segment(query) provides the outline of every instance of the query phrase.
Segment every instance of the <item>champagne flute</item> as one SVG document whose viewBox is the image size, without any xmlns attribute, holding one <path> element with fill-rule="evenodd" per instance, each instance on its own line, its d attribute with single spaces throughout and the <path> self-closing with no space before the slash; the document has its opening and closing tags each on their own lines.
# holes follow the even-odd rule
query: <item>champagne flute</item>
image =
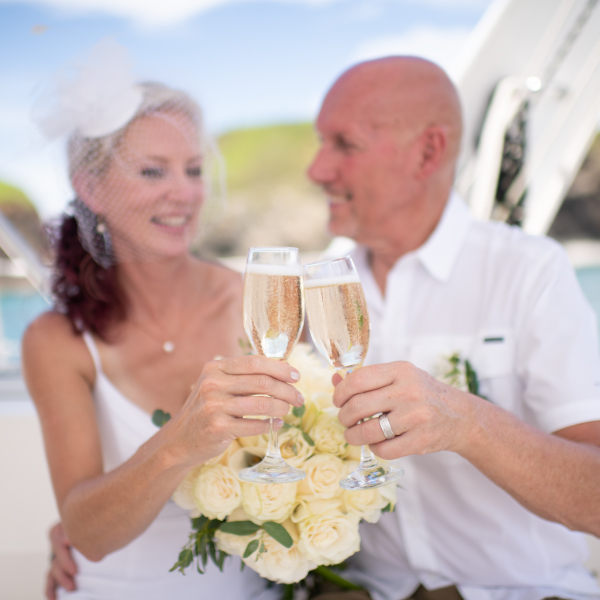
<svg viewBox="0 0 600 600">
<path fill-rule="evenodd" d="M 311 335 L 318 350 L 330 365 L 343 377 L 361 367 L 366 356 L 369 344 L 370 324 L 366 302 L 358 274 L 351 258 L 347 256 L 341 259 L 318 262 L 305 265 L 303 269 L 307 312 Z M 361 446 L 361 459 L 358 468 L 339 482 L 342 488 L 352 490 L 374 488 L 395 482 L 403 475 L 403 471 L 393 467 L 388 467 L 380 464 L 368 446 Z"/>
<path fill-rule="evenodd" d="M 243 305 L 244 327 L 254 351 L 259 354 L 275 360 L 287 360 L 299 338 L 304 323 L 304 300 L 301 261 L 298 248 L 276 247 L 263 247 L 261 248 L 250 248 L 245 271 Z M 281 456 L 278 441 L 278 435 L 273 426 L 273 417 L 270 421 L 268 450 L 264 458 L 257 466 L 240 470 L 239 477 L 244 481 L 259 483 L 289 483 L 299 481 L 306 477 L 306 473 L 287 464 Z"/>
</svg>

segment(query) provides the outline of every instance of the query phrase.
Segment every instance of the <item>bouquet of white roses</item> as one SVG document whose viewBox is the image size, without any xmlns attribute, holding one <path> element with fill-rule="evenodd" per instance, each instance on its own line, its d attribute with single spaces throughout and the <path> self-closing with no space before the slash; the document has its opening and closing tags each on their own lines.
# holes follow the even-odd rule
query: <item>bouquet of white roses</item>
<svg viewBox="0 0 600 600">
<path fill-rule="evenodd" d="M 306 478 L 298 483 L 280 484 L 258 484 L 242 482 L 236 477 L 240 470 L 256 463 L 265 455 L 268 441 L 266 435 L 237 439 L 224 454 L 190 471 L 175 491 L 173 499 L 178 505 L 191 511 L 192 531 L 172 570 L 178 569 L 182 572 L 195 561 L 201 573 L 209 558 L 222 569 L 226 555 L 239 555 L 245 564 L 269 580 L 289 584 L 303 580 L 309 572 L 327 565 L 337 565 L 359 550 L 360 540 L 358 527 L 361 519 L 373 523 L 378 521 L 382 512 L 393 510 L 396 502 L 396 487 L 392 485 L 360 491 L 344 491 L 339 485 L 340 480 L 356 468 L 361 449 L 347 445 L 344 436 L 344 428 L 337 419 L 337 410 L 332 403 L 331 371 L 312 352 L 309 344 L 298 344 L 288 361 L 303 375 L 297 387 L 305 399 L 304 406 L 291 410 L 279 435 L 280 451 L 286 463 L 307 472 Z"/>
</svg>

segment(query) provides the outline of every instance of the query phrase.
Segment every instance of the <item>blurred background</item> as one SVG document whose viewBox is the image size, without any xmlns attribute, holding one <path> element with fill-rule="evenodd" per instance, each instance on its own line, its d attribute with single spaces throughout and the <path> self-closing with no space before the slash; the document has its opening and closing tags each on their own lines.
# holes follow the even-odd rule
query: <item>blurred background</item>
<svg viewBox="0 0 600 600">
<path fill-rule="evenodd" d="M 208 130 L 219 145 L 226 166 L 227 202 L 205 226 L 193 251 L 200 255 L 221 258 L 236 266 L 251 245 L 296 245 L 308 258 L 322 252 L 331 242 L 326 230 L 327 206 L 320 192 L 307 181 L 304 173 L 318 145 L 312 123 L 327 88 L 342 71 L 357 61 L 393 54 L 416 54 L 433 60 L 449 71 L 462 94 L 467 127 L 457 186 L 479 217 L 507 220 L 537 234 L 547 233 L 564 244 L 575 266 L 582 287 L 600 317 L 600 51 L 600 8 L 598 0 L 375 0 L 0 0 L 0 482 L 0 597 L 10 599 L 40 599 L 48 552 L 45 533 L 56 515 L 35 414 L 20 376 L 20 339 L 28 322 L 49 305 L 43 295 L 44 266 L 50 256 L 41 225 L 59 214 L 73 195 L 66 180 L 63 147 L 44 141 L 30 121 L 31 110 L 42 86 L 65 64 L 85 57 L 93 44 L 110 36 L 129 50 L 139 80 L 156 80 L 188 91 L 204 108 Z"/>
</svg>

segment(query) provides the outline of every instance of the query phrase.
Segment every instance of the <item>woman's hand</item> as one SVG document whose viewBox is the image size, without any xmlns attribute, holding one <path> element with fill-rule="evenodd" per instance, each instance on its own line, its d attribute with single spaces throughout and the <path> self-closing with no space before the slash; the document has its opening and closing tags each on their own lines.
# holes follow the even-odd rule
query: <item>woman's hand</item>
<svg viewBox="0 0 600 600">
<path fill-rule="evenodd" d="M 45 593 L 47 600 L 56 600 L 56 591 L 58 587 L 62 587 L 68 591 L 74 591 L 76 587 L 74 578 L 77 572 L 77 568 L 72 556 L 70 543 L 65 533 L 61 523 L 58 523 L 50 529 L 49 536 L 51 547 L 51 564 L 46 579 L 46 588 Z"/>
<path fill-rule="evenodd" d="M 192 466 L 199 464 L 221 454 L 235 438 L 266 434 L 269 428 L 268 420 L 243 418 L 247 416 L 259 416 L 282 417 L 288 413 L 290 406 L 301 406 L 304 400 L 297 390 L 290 384 L 299 380 L 300 374 L 285 362 L 258 356 L 245 356 L 231 359 L 223 359 L 207 363 L 185 404 L 175 418 L 168 422 L 162 429 L 172 440 L 172 447 L 182 463 Z M 279 427 L 283 424 L 279 418 L 274 424 Z"/>
</svg>

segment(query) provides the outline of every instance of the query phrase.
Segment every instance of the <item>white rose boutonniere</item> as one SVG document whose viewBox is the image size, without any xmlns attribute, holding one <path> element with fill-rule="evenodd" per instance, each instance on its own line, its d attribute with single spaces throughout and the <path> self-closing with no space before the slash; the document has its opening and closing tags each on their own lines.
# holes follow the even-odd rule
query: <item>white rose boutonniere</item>
<svg viewBox="0 0 600 600">
<path fill-rule="evenodd" d="M 478 396 L 486 400 L 490 400 L 479 393 L 479 380 L 476 372 L 469 360 L 462 357 L 459 351 L 455 352 L 442 358 L 436 369 L 434 376 L 439 380 L 451 386 Z"/>
</svg>

